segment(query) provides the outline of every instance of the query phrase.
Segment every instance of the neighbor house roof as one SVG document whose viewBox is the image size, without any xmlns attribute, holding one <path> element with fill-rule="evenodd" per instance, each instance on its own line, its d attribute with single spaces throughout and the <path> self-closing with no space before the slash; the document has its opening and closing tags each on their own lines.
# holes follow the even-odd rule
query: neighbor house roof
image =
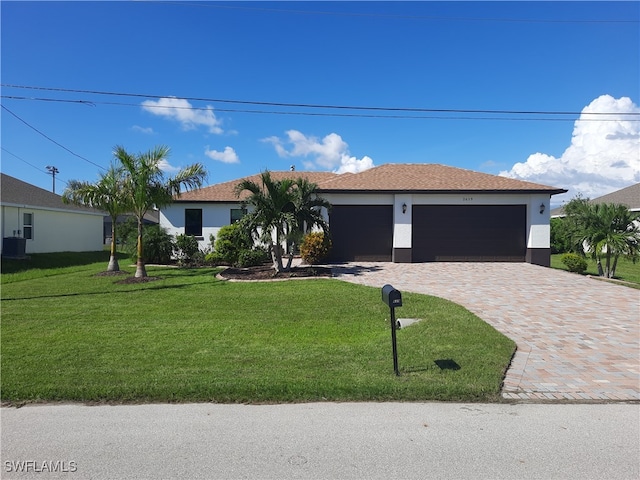
<svg viewBox="0 0 640 480">
<path fill-rule="evenodd" d="M 557 194 L 567 192 L 563 189 L 489 174 L 436 164 L 387 164 L 358 173 L 339 174 L 328 172 L 279 171 L 270 173 L 273 179 L 277 180 L 302 177 L 317 185 L 319 193 L 378 192 L 445 193 L 474 192 L 517 192 Z M 193 202 L 238 202 L 234 189 L 243 178 L 206 187 L 182 194 L 176 201 Z M 245 178 L 259 183 L 260 175 L 253 175 Z M 246 198 L 247 193 L 239 198 Z"/>
<path fill-rule="evenodd" d="M 182 193 L 179 197 L 175 197 L 175 201 L 194 202 L 206 201 L 207 202 L 236 202 L 246 198 L 250 192 L 244 192 L 240 197 L 236 196 L 235 189 L 238 184 L 245 179 L 260 184 L 261 175 L 257 174 L 251 176 L 205 187 L 187 192 Z M 280 181 L 284 179 L 292 179 L 303 178 L 318 185 L 327 180 L 337 177 L 338 174 L 330 172 L 279 171 L 269 171 L 270 175 L 273 180 Z"/>
<path fill-rule="evenodd" d="M 602 196 L 592 200 L 589 202 L 594 204 L 609 203 L 622 204 L 627 206 L 631 210 L 640 210 L 640 183 L 638 183 Z"/>
<path fill-rule="evenodd" d="M 9 206 L 28 207 L 55 210 L 65 210 L 80 213 L 104 215 L 104 212 L 94 209 L 76 205 L 63 203 L 62 198 L 63 197 L 0 172 L 0 203 Z"/>
<path fill-rule="evenodd" d="M 640 183 L 635 184 L 596 198 L 588 201 L 589 203 L 596 204 L 609 203 L 626 205 L 630 211 L 640 211 Z M 551 216 L 564 216 L 564 208 L 562 207 L 551 210 Z"/>
</svg>

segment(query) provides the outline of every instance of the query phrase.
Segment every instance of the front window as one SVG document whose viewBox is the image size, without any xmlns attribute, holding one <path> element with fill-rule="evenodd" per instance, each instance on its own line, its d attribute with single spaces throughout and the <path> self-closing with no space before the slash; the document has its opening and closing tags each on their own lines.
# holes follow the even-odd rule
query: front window
<svg viewBox="0 0 640 480">
<path fill-rule="evenodd" d="M 185 235 L 202 236 L 202 209 L 185 209 Z"/>
<path fill-rule="evenodd" d="M 230 212 L 230 223 L 232 224 L 239 220 L 248 213 L 246 209 L 231 209 Z"/>
<path fill-rule="evenodd" d="M 23 237 L 26 239 L 33 239 L 33 214 L 31 213 L 24 213 L 23 216 Z"/>
</svg>

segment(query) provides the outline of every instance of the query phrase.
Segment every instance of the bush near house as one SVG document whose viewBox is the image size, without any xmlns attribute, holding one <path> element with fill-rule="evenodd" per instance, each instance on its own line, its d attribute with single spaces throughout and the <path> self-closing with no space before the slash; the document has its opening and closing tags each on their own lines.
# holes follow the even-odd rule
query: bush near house
<svg viewBox="0 0 640 480">
<path fill-rule="evenodd" d="M 322 232 L 312 232 L 304 236 L 303 240 L 300 246 L 300 253 L 303 260 L 310 265 L 318 264 L 328 257 L 332 246 L 330 238 Z"/>
<path fill-rule="evenodd" d="M 192 235 L 178 234 L 176 237 L 174 248 L 174 252 L 179 264 L 184 266 L 201 264 L 204 258 L 204 254 L 200 252 L 197 239 Z"/>
</svg>

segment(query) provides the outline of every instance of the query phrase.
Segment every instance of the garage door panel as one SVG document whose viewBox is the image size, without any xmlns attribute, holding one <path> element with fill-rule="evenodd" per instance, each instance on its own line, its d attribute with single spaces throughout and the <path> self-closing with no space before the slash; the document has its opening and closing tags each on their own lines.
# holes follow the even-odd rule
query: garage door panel
<svg viewBox="0 0 640 480">
<path fill-rule="evenodd" d="M 393 210 L 391 205 L 333 205 L 329 215 L 329 222 L 333 245 L 331 256 L 331 261 L 391 261 L 393 240 Z"/>
<path fill-rule="evenodd" d="M 526 205 L 487 205 L 477 206 L 441 205 L 413 205 L 412 260 L 416 262 L 439 261 L 524 261 L 526 252 Z"/>
</svg>

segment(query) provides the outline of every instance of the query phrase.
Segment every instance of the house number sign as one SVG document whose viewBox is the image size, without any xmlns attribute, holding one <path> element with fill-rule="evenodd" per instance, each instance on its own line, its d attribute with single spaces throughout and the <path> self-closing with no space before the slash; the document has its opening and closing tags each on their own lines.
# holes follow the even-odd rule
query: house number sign
<svg viewBox="0 0 640 480">
<path fill-rule="evenodd" d="M 462 199 L 464 202 L 468 202 L 473 201 L 473 197 L 462 197 Z"/>
</svg>

